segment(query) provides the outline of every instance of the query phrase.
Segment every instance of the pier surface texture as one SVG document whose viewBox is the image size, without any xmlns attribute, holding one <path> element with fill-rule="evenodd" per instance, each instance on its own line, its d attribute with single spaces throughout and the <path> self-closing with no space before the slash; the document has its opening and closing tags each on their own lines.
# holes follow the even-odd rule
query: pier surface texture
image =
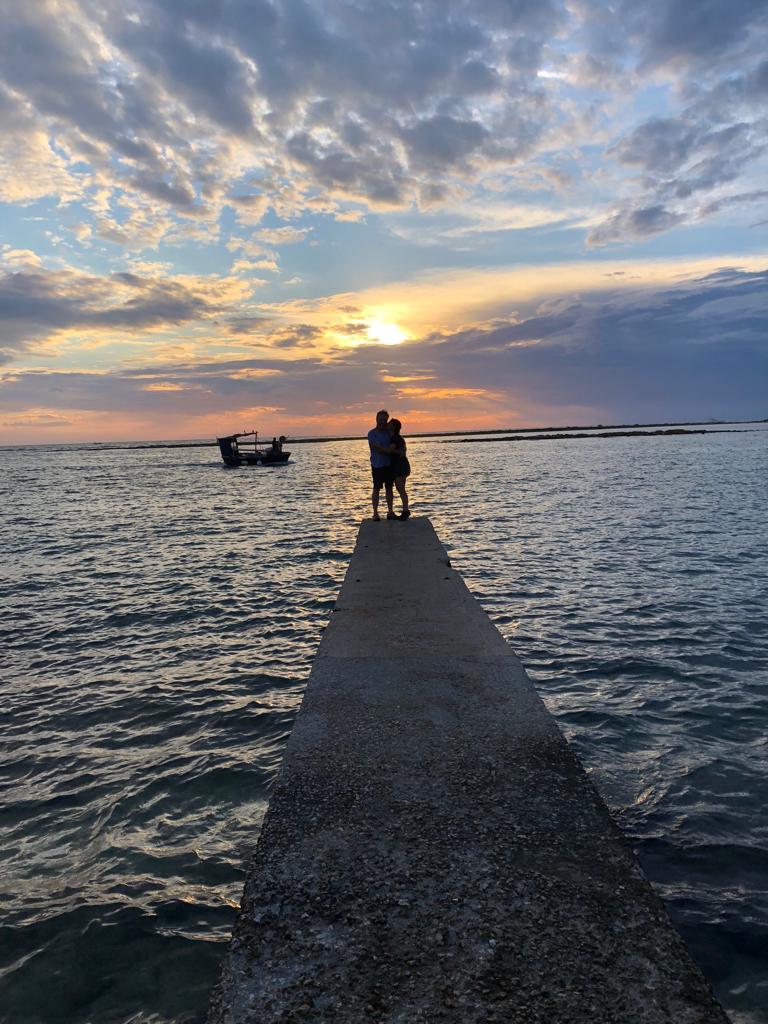
<svg viewBox="0 0 768 1024">
<path fill-rule="evenodd" d="M 241 909 L 208 1017 L 210 1024 L 333 1022 L 337 1024 L 414 1024 L 420 1022 L 535 1024 L 728 1024 L 724 1015 L 594 788 L 513 653 L 452 567 L 428 519 L 413 518 L 406 522 L 363 522 L 344 583 L 317 655 L 249 871 Z"/>
</svg>

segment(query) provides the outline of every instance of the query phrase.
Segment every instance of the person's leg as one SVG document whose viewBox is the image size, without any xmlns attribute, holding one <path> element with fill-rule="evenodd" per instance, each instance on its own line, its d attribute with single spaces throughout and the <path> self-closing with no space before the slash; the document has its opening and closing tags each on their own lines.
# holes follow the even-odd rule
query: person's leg
<svg viewBox="0 0 768 1024">
<path fill-rule="evenodd" d="M 395 479 L 395 487 L 396 487 L 402 503 L 402 514 L 407 518 L 409 514 L 409 500 L 405 484 L 406 480 L 406 476 L 401 476 Z"/>
<path fill-rule="evenodd" d="M 388 511 L 388 517 L 390 516 L 394 517 L 393 500 L 393 481 L 389 478 L 385 483 L 385 494 Z"/>
<path fill-rule="evenodd" d="M 371 496 L 373 513 L 372 518 L 375 520 L 379 518 L 378 511 L 381 486 L 381 483 L 374 482 Z"/>
</svg>

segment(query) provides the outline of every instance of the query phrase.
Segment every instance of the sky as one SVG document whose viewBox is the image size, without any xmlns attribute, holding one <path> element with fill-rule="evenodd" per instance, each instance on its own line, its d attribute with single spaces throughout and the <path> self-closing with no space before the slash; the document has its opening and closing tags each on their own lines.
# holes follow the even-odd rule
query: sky
<svg viewBox="0 0 768 1024">
<path fill-rule="evenodd" d="M 403 420 L 403 432 L 768 417 L 768 2 L 760 0 L 37 0 L 0 2 L 0 444 L 202 438 L 248 429 L 299 436 L 361 433 L 381 406 Z"/>
</svg>

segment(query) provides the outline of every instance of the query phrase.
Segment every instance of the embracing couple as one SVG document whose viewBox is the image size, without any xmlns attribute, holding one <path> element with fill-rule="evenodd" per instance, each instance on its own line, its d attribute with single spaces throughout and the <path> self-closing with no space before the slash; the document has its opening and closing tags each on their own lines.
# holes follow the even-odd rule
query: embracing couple
<svg viewBox="0 0 768 1024">
<path fill-rule="evenodd" d="M 372 502 L 374 521 L 380 521 L 378 510 L 381 487 L 384 486 L 387 506 L 387 519 L 397 519 L 406 520 L 410 515 L 408 497 L 405 486 L 405 481 L 410 472 L 410 467 L 406 452 L 406 441 L 401 435 L 401 422 L 394 418 L 390 419 L 387 410 L 381 410 L 376 415 L 376 425 L 368 434 L 373 481 Z M 393 483 L 397 490 L 402 502 L 402 511 L 399 517 L 393 511 Z"/>
</svg>

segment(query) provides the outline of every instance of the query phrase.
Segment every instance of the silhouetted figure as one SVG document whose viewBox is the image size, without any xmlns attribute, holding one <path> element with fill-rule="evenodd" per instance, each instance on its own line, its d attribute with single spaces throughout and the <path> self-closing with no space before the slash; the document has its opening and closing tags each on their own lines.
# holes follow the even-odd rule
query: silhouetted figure
<svg viewBox="0 0 768 1024">
<path fill-rule="evenodd" d="M 402 501 L 402 511 L 399 519 L 406 520 L 410 515 L 409 500 L 405 485 L 406 478 L 410 475 L 411 470 L 409 461 L 406 454 L 407 450 L 406 440 L 400 434 L 402 424 L 397 418 L 391 418 L 388 423 L 388 429 L 391 437 L 390 460 L 394 484 Z"/>
<path fill-rule="evenodd" d="M 381 486 L 385 487 L 386 500 L 388 509 L 387 519 L 397 519 L 393 507 L 393 479 L 390 461 L 391 438 L 387 426 L 389 415 L 386 410 L 380 410 L 376 415 L 376 426 L 368 432 L 368 438 L 373 481 L 372 500 L 373 514 L 371 518 L 375 521 L 380 521 L 378 510 Z"/>
</svg>

